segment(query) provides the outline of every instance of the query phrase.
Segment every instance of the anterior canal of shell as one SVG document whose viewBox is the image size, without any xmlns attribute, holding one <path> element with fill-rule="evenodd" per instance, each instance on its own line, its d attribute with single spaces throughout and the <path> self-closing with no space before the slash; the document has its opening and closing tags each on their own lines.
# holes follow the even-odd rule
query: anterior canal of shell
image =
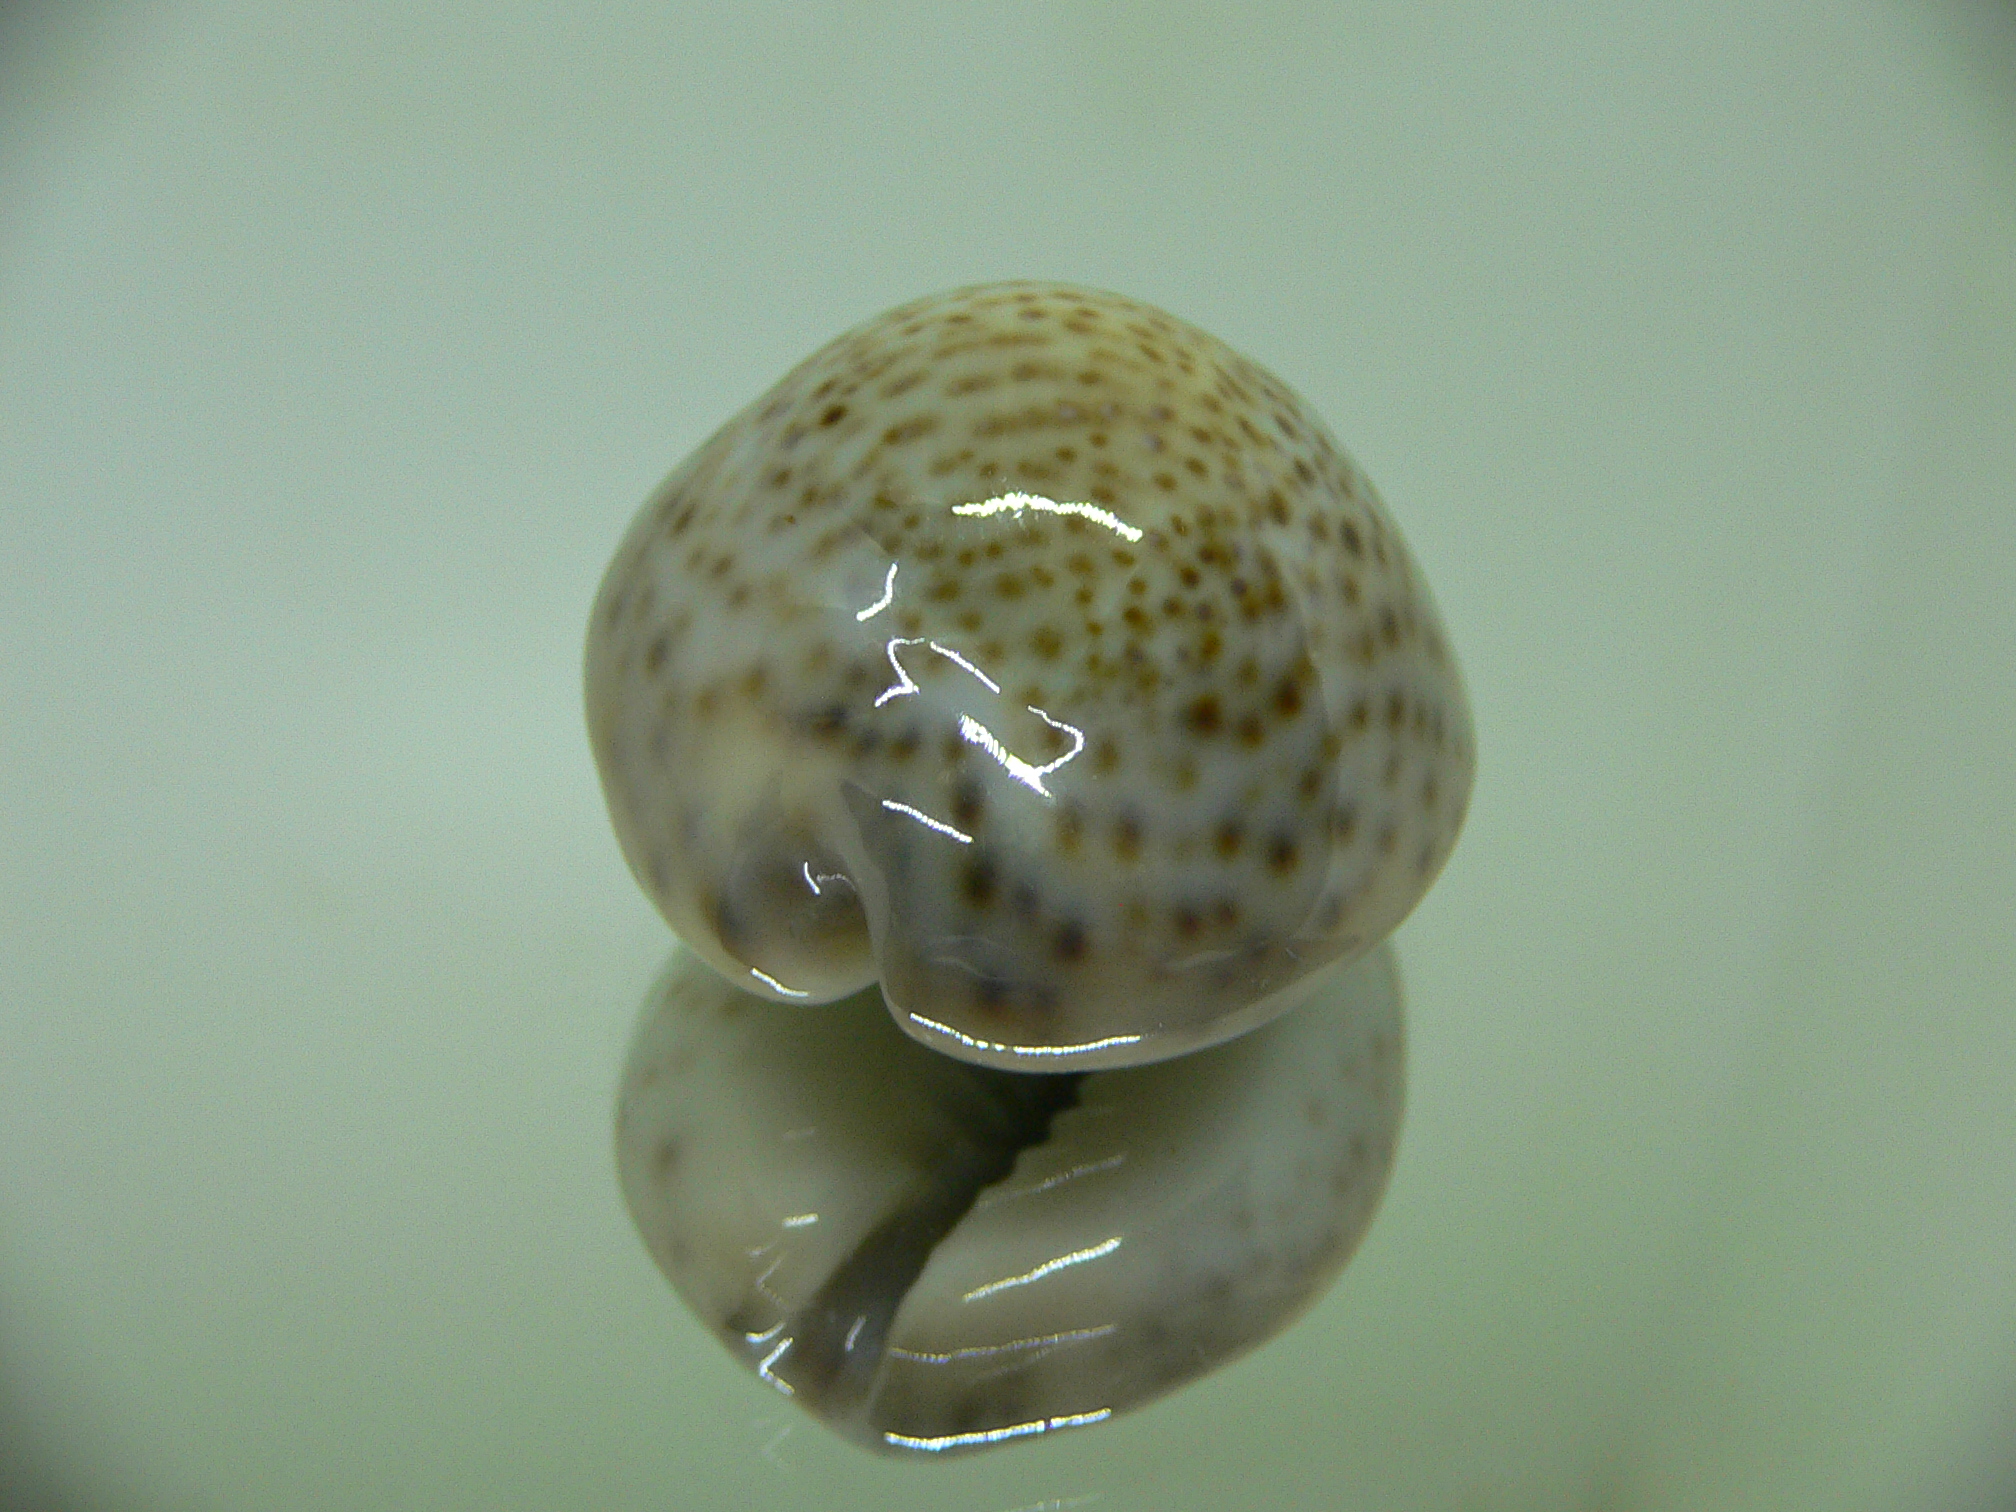
<svg viewBox="0 0 2016 1512">
<path fill-rule="evenodd" d="M 1298 1008 L 1240 1039 L 1153 1066 L 1049 1075 L 999 1071 L 938 1055 L 898 1032 L 872 990 L 817 1011 L 765 1001 L 730 984 L 686 951 L 676 954 L 646 1004 L 632 1042 L 619 1100 L 618 1157 L 625 1198 L 654 1258 L 690 1306 L 762 1380 L 849 1437 L 881 1451 L 937 1457 L 1097 1423 L 1181 1385 L 1270 1337 L 1320 1296 L 1363 1235 L 1387 1180 L 1402 1109 L 1401 998 L 1388 947 L 1310 978 Z"/>
</svg>

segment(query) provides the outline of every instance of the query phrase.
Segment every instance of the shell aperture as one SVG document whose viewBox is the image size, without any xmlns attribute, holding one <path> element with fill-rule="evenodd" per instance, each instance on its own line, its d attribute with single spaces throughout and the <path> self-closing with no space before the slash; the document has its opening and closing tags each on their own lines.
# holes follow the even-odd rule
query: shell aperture
<svg viewBox="0 0 2016 1512">
<path fill-rule="evenodd" d="M 1051 1075 L 1006 1072 L 937 1055 L 897 1032 L 870 991 L 816 1013 L 758 998 L 731 985 L 686 952 L 676 954 L 639 1017 L 619 1096 L 618 1159 L 626 1200 L 653 1257 L 696 1313 L 758 1377 L 847 1437 L 883 1452 L 933 1457 L 1022 1441 L 1106 1420 L 1219 1366 L 1276 1333 L 1321 1295 L 1367 1229 L 1390 1169 L 1403 1098 L 1402 1021 L 1390 947 L 1319 973 L 1304 1006 L 1237 1040 L 1151 1066 Z"/>
<path fill-rule="evenodd" d="M 1401 1009 L 1388 935 L 1427 890 L 1451 850 L 1469 798 L 1475 753 L 1463 683 L 1427 587 L 1374 489 L 1288 386 L 1203 332 L 1136 300 L 1058 284 L 1011 283 L 954 290 L 893 309 L 820 349 L 703 443 L 645 503 L 607 570 L 590 622 L 585 669 L 589 734 L 617 837 L 634 876 L 683 941 L 638 1022 L 618 1102 L 617 1157 L 629 1210 L 660 1267 L 692 1309 L 761 1379 L 844 1434 L 879 1450 L 930 1458 L 1102 1423 L 1255 1346 L 1317 1298 L 1364 1234 L 1388 1177 L 1401 1108 Z"/>
</svg>

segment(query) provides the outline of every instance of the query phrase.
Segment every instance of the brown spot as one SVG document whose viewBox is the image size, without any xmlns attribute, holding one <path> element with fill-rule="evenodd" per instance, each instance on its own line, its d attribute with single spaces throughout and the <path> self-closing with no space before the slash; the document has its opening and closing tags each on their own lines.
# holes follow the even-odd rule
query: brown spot
<svg viewBox="0 0 2016 1512">
<path fill-rule="evenodd" d="M 830 427 L 835 425 L 845 418 L 848 412 L 847 406 L 843 404 L 834 404 L 826 409 L 822 414 L 819 421 L 821 427 Z"/>
<path fill-rule="evenodd" d="M 1138 856 L 1142 841 L 1142 829 L 1139 819 L 1131 814 L 1123 814 L 1116 820 L 1113 833 L 1113 846 L 1116 856 L 1123 861 L 1132 861 Z"/>
<path fill-rule="evenodd" d="M 1216 734 L 1222 725 L 1222 711 L 1215 695 L 1206 694 L 1193 702 L 1184 712 L 1184 724 L 1194 735 L 1207 736 Z"/>
<path fill-rule="evenodd" d="M 961 893 L 968 905 L 976 909 L 987 909 L 994 901 L 998 886 L 997 872 L 991 857 L 983 853 L 972 857 L 963 869 L 961 880 Z"/>
<path fill-rule="evenodd" d="M 1299 867 L 1299 850 L 1295 838 L 1290 834 L 1276 833 L 1268 842 L 1266 860 L 1270 871 L 1279 876 L 1291 875 Z"/>
<path fill-rule="evenodd" d="M 1060 852 L 1068 856 L 1076 853 L 1081 842 L 1083 830 L 1083 811 L 1074 803 L 1066 803 L 1057 809 L 1054 820 L 1057 846 Z"/>
<path fill-rule="evenodd" d="M 1058 960 L 1068 963 L 1075 963 L 1083 958 L 1087 950 L 1087 937 L 1083 925 L 1075 920 L 1067 920 L 1056 929 L 1052 942 L 1053 952 Z"/>
<path fill-rule="evenodd" d="M 1230 860 L 1238 856 L 1243 844 L 1243 826 L 1235 819 L 1229 819 L 1220 823 L 1214 835 L 1214 849 L 1221 859 Z"/>
<path fill-rule="evenodd" d="M 959 783 L 954 792 L 951 808 L 953 822 L 960 828 L 970 833 L 977 829 L 984 815 L 985 804 L 984 793 L 977 781 L 967 780 Z"/>
</svg>

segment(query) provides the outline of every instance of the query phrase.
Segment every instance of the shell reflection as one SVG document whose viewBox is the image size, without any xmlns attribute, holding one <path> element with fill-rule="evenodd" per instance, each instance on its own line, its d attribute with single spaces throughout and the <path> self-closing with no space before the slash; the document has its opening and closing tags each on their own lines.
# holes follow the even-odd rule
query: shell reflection
<svg viewBox="0 0 2016 1512">
<path fill-rule="evenodd" d="M 766 1382 L 849 1438 L 890 1453 L 955 1453 L 1101 1421 L 1180 1386 L 1272 1336 L 1321 1295 L 1364 1234 L 1387 1181 L 1402 1111 L 1401 991 L 1388 945 L 1311 977 L 1303 1006 L 1237 1040 L 1155 1065 L 1045 1076 L 1001 1071 L 935 1054 L 899 1031 L 874 988 L 821 1010 L 777 1004 L 738 990 L 684 949 L 674 955 L 646 1003 L 631 1045 L 617 1112 L 618 1159 L 628 1207 L 655 1259 L 690 1307 Z"/>
</svg>

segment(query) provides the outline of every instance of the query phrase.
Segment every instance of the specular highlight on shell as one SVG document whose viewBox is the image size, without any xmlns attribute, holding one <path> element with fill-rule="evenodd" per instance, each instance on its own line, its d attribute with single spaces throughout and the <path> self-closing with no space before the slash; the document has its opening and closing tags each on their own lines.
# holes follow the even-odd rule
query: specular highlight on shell
<svg viewBox="0 0 2016 1512">
<path fill-rule="evenodd" d="M 1128 298 L 1058 285 L 1006 284 L 957 291 L 905 305 L 834 341 L 725 425 L 665 481 L 623 541 L 595 606 L 587 662 L 589 725 L 616 829 L 633 872 L 679 935 L 725 976 L 758 995 L 817 1004 L 878 983 L 903 1029 L 948 1054 L 989 1064 L 1084 1068 L 1174 1055 L 1245 1031 L 1278 1012 L 1297 977 L 1382 939 L 1419 899 L 1449 852 L 1467 801 L 1474 753 L 1461 680 L 1428 591 L 1375 490 L 1288 386 L 1203 332 Z"/>
<path fill-rule="evenodd" d="M 1319 973 L 1304 1004 L 1250 1034 L 1188 1056 L 1133 1068 L 1050 1075 L 1003 1071 L 939 1056 L 898 1032 L 871 991 L 814 1012 L 743 993 L 683 950 L 672 959 L 637 1022 L 619 1096 L 617 1153 L 625 1198 L 649 1250 L 695 1314 L 763 1382 L 849 1439 L 885 1453 L 935 1458 L 1047 1437 L 1110 1420 L 1230 1361 L 1285 1327 L 1321 1295 L 1364 1235 L 1389 1176 L 1405 1087 L 1400 998 L 1389 946 Z"/>
<path fill-rule="evenodd" d="M 1387 940 L 1449 856 L 1469 798 L 1475 752 L 1463 683 L 1427 587 L 1372 485 L 1287 385 L 1195 327 L 1118 294 L 1019 282 L 957 290 L 900 306 L 823 347 L 699 446 L 648 501 L 616 552 L 593 610 L 585 662 L 589 732 L 615 829 L 632 873 L 683 941 L 638 1022 L 618 1102 L 617 1151 L 626 1202 L 657 1263 L 695 1312 L 758 1377 L 850 1438 L 887 1452 L 939 1457 L 1102 1423 L 1254 1347 L 1318 1298 L 1365 1232 L 1390 1171 L 1403 1085 L 1398 975 Z"/>
</svg>

